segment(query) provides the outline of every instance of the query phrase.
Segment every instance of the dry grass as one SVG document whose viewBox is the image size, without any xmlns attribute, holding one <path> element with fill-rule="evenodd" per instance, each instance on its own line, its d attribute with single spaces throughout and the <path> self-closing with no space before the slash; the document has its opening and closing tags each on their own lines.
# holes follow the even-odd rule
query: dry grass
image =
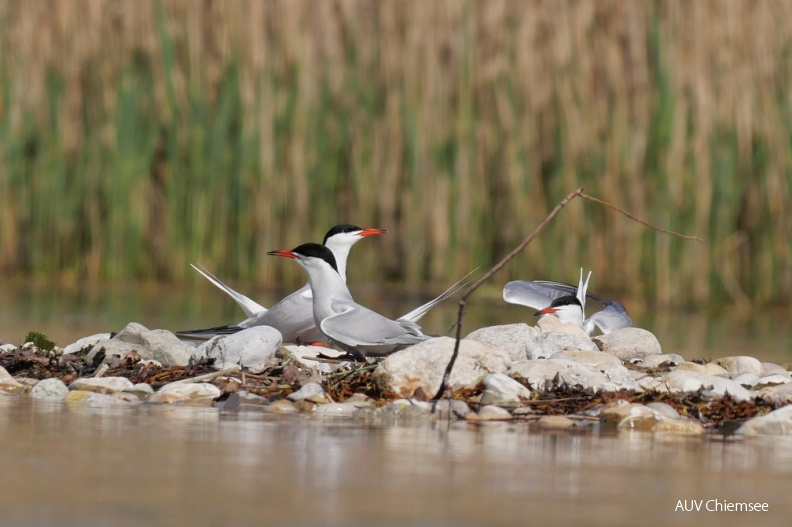
<svg viewBox="0 0 792 527">
<path fill-rule="evenodd" d="M 187 263 L 198 259 L 226 277 L 302 280 L 299 269 L 265 260 L 265 251 L 319 239 L 327 228 L 340 221 L 389 228 L 390 235 L 355 251 L 354 281 L 387 278 L 410 282 L 453 280 L 476 265 L 490 266 L 520 241 L 561 197 L 579 185 L 657 224 L 705 237 L 707 244 L 685 242 L 648 231 L 592 204 L 576 203 L 498 279 L 538 277 L 571 281 L 582 263 L 595 269 L 594 290 L 615 288 L 637 300 L 686 303 L 728 300 L 738 304 L 786 301 L 792 296 L 792 221 L 789 216 L 792 151 L 792 3 L 785 1 L 454 1 L 239 1 L 232 2 L 75 0 L 56 2 L 7 1 L 0 3 L 0 264 L 3 272 L 91 279 L 182 279 L 190 273 Z"/>
</svg>

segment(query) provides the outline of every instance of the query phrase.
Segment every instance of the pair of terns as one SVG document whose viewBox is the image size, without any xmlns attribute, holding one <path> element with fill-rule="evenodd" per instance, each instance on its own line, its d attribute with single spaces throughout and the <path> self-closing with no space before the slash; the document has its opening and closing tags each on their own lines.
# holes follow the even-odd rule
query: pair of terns
<svg viewBox="0 0 792 527">
<path fill-rule="evenodd" d="M 395 320 L 391 320 L 355 303 L 346 284 L 346 262 L 352 246 L 363 238 L 383 234 L 385 230 L 371 228 L 365 229 L 351 225 L 337 225 L 326 233 L 323 244 L 308 243 L 290 250 L 273 251 L 267 254 L 293 259 L 303 267 L 308 275 L 308 283 L 273 306 L 267 309 L 244 295 L 230 288 L 205 269 L 193 266 L 201 274 L 234 299 L 247 315 L 245 320 L 231 325 L 178 333 L 182 339 L 199 339 L 236 332 L 251 327 L 265 325 L 273 327 L 281 332 L 284 342 L 302 342 L 321 343 L 331 341 L 346 351 L 359 355 L 383 355 L 432 337 L 422 333 L 417 323 L 429 310 L 453 294 L 460 286 L 461 280 L 436 298 Z"/>
</svg>

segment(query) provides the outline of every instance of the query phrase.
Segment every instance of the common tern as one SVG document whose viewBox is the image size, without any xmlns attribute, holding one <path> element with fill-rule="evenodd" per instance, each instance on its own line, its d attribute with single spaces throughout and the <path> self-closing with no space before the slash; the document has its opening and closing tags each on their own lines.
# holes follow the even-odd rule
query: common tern
<svg viewBox="0 0 792 527">
<path fill-rule="evenodd" d="M 306 271 L 313 296 L 313 317 L 316 327 L 334 343 L 351 354 L 361 356 L 381 356 L 433 337 L 422 333 L 420 327 L 415 322 L 407 320 L 391 320 L 355 302 L 339 272 L 333 253 L 324 245 L 307 243 L 290 250 L 271 251 L 267 254 L 293 259 Z"/>
<path fill-rule="evenodd" d="M 227 335 L 255 326 L 265 325 L 273 327 L 282 333 L 283 342 L 305 342 L 318 343 L 327 342 L 327 338 L 315 327 L 312 314 L 312 295 L 310 287 L 307 283 L 301 288 L 283 299 L 268 309 L 226 285 L 206 269 L 193 265 L 192 267 L 237 302 L 247 316 L 245 320 L 225 326 L 179 332 L 177 336 L 186 340 L 203 340 L 219 335 Z M 346 265 L 351 247 L 363 238 L 387 233 L 386 229 L 364 228 L 347 224 L 340 224 L 332 228 L 326 233 L 323 243 L 336 257 L 340 276 L 346 283 Z"/>
<path fill-rule="evenodd" d="M 632 321 L 623 305 L 616 301 L 602 301 L 595 295 L 587 292 L 591 271 L 583 281 L 583 269 L 581 268 L 578 287 L 560 282 L 539 280 L 535 281 L 513 281 L 506 284 L 503 290 L 503 297 L 506 302 L 531 307 L 538 310 L 536 316 L 553 315 L 565 322 L 570 322 L 585 330 L 590 336 L 597 328 L 604 334 L 632 325 Z M 603 304 L 606 308 L 595 313 L 590 318 L 585 319 L 586 298 L 590 298 Z"/>
<path fill-rule="evenodd" d="M 191 264 L 193 268 L 236 301 L 248 318 L 238 323 L 211 328 L 180 332 L 176 335 L 186 340 L 204 340 L 214 336 L 234 333 L 253 326 L 266 325 L 274 327 L 282 333 L 284 342 L 322 343 L 329 341 L 315 326 L 312 313 L 312 295 L 309 283 L 268 309 L 226 285 L 205 268 Z M 385 230 L 373 228 L 364 229 L 353 225 L 344 224 L 333 227 L 326 233 L 323 244 L 333 252 L 341 279 L 346 283 L 346 264 L 352 246 L 363 238 L 385 233 Z M 417 322 L 430 310 L 453 294 L 462 286 L 466 276 L 435 298 L 402 316 L 398 320 Z"/>
</svg>

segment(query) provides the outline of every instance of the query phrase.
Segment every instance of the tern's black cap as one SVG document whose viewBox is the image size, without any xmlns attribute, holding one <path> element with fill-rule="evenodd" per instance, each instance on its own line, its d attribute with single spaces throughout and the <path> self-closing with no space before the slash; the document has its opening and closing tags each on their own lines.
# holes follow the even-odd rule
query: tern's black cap
<svg viewBox="0 0 792 527">
<path fill-rule="evenodd" d="M 305 243 L 291 250 L 293 252 L 306 257 L 314 257 L 322 259 L 329 263 L 336 271 L 338 271 L 335 257 L 331 250 L 323 245 L 315 243 Z"/>
</svg>

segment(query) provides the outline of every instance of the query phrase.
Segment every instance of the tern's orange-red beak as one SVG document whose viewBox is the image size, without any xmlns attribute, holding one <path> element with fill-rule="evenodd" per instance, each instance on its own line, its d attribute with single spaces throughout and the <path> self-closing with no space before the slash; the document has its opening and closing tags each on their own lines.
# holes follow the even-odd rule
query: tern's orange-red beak
<svg viewBox="0 0 792 527">
<path fill-rule="evenodd" d="M 266 254 L 277 256 L 289 258 L 293 259 L 297 259 L 298 258 L 297 254 L 290 250 L 278 250 L 274 251 L 270 251 Z"/>
<path fill-rule="evenodd" d="M 380 229 L 376 228 L 366 228 L 359 232 L 358 235 L 362 237 L 365 237 L 379 235 L 383 234 L 387 232 L 387 230 Z"/>
<path fill-rule="evenodd" d="M 539 316 L 556 313 L 557 310 L 554 308 L 549 306 L 535 313 L 534 312 L 534 316 Z"/>
</svg>

